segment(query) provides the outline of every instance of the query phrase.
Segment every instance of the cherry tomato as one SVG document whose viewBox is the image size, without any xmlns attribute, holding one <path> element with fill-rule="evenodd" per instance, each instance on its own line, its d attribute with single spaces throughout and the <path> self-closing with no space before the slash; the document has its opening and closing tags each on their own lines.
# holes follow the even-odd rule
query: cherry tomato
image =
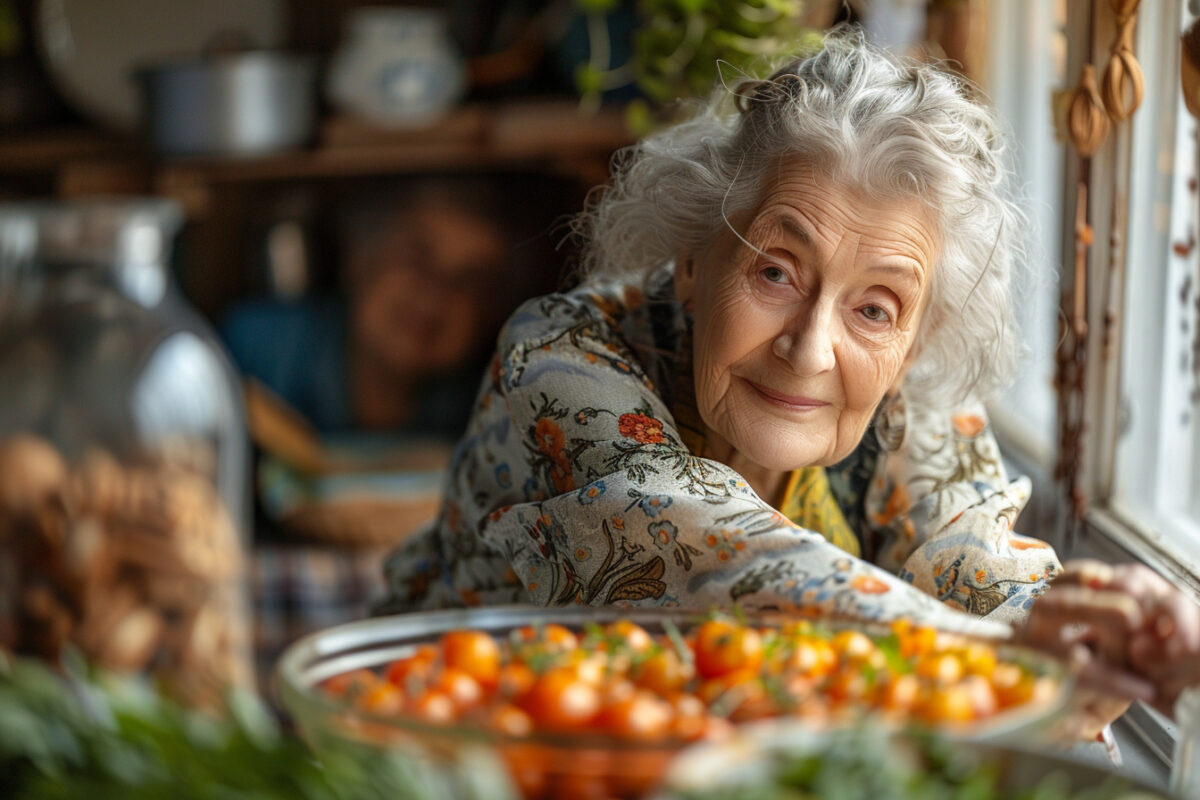
<svg viewBox="0 0 1200 800">
<path fill-rule="evenodd" d="M 897 712 L 908 712 L 917 704 L 921 691 L 921 681 L 914 675 L 909 673 L 895 676 L 881 689 L 878 700 L 879 706 L 886 711 Z"/>
<path fill-rule="evenodd" d="M 448 724 L 454 722 L 457 715 L 454 701 L 444 692 L 435 689 L 431 689 L 414 698 L 410 706 L 413 715 L 423 721 L 436 724 Z"/>
<path fill-rule="evenodd" d="M 669 700 L 673 714 L 671 733 L 674 738 L 690 741 L 696 741 L 704 736 L 706 729 L 705 719 L 708 715 L 706 706 L 699 698 L 692 694 L 680 692 L 671 696 Z"/>
<path fill-rule="evenodd" d="M 664 739 L 669 735 L 673 716 L 671 706 L 654 694 L 644 689 L 639 689 L 631 692 L 625 697 L 605 706 L 597 715 L 597 723 L 600 728 L 609 733 L 620 738 L 641 741 L 655 741 Z"/>
<path fill-rule="evenodd" d="M 452 700 L 457 711 L 461 712 L 473 709 L 483 701 L 484 693 L 479 683 L 468 673 L 460 669 L 452 667 L 445 667 L 434 686 L 434 690 L 442 692 Z"/>
<path fill-rule="evenodd" d="M 837 633 L 831 642 L 831 646 L 843 661 L 852 664 L 865 662 L 878 650 L 872 640 L 860 631 L 850 630 L 844 630 Z"/>
<path fill-rule="evenodd" d="M 382 715 L 398 714 L 404 709 L 404 694 L 400 689 L 390 683 L 381 681 L 376 683 L 362 694 L 357 703 L 360 708 L 370 713 Z"/>
<path fill-rule="evenodd" d="M 503 704 L 492 709 L 488 715 L 488 723 L 490 728 L 508 736 L 521 737 L 529 735 L 533 730 L 534 724 L 532 719 L 526 712 L 511 704 Z"/>
<path fill-rule="evenodd" d="M 937 632 L 934 628 L 926 626 L 909 627 L 905 635 L 900 636 L 901 656 L 909 659 L 930 653 L 935 649 L 938 637 Z"/>
<path fill-rule="evenodd" d="M 489 634 L 477 631 L 458 630 L 445 633 L 441 639 L 440 646 L 444 662 L 447 667 L 461 670 L 485 687 L 494 687 L 498 680 L 501 662 L 501 652 L 498 644 Z"/>
<path fill-rule="evenodd" d="M 540 626 L 525 626 L 517 630 L 517 639 L 520 643 L 533 645 L 543 652 L 552 654 L 575 650 L 578 646 L 578 639 L 575 634 L 565 627 L 557 624 L 549 624 Z"/>
<path fill-rule="evenodd" d="M 829 674 L 836 668 L 838 657 L 831 644 L 827 641 L 810 637 L 797 640 L 782 661 L 782 672 L 797 672 L 802 675 L 814 678 L 820 678 Z"/>
<path fill-rule="evenodd" d="M 836 703 L 852 703 L 864 700 L 870 695 L 873 687 L 871 682 L 860 668 L 851 667 L 835 673 L 829 677 L 824 686 L 825 693 Z"/>
<path fill-rule="evenodd" d="M 1009 707 L 1026 702 L 1032 695 L 1033 682 L 1032 676 L 1016 664 L 1008 663 L 997 664 L 992 674 L 991 681 L 1001 707 Z"/>
<path fill-rule="evenodd" d="M 539 728 L 555 731 L 576 731 L 584 729 L 600 709 L 601 697 L 597 687 L 580 679 L 574 671 L 566 668 L 555 668 L 540 676 L 522 699 L 522 706 L 530 715 Z"/>
<path fill-rule="evenodd" d="M 929 687 L 922 695 L 916 709 L 920 718 L 930 724 L 967 722 L 974 718 L 975 712 L 969 692 L 961 685 Z"/>
<path fill-rule="evenodd" d="M 695 674 L 694 665 L 688 661 L 684 661 L 672 647 L 661 647 L 636 665 L 634 669 L 635 680 L 638 685 L 664 696 L 668 695 L 682 688 Z"/>
<path fill-rule="evenodd" d="M 961 684 L 966 691 L 969 698 L 976 718 L 985 718 L 990 716 L 998 710 L 999 702 L 995 689 L 987 679 L 980 675 L 968 675 Z"/>
<path fill-rule="evenodd" d="M 357 669 L 349 672 L 336 675 L 325 681 L 323 685 L 326 691 L 335 696 L 346 696 L 355 697 L 363 694 L 379 682 L 378 676 L 373 672 L 367 669 Z"/>
<path fill-rule="evenodd" d="M 991 647 L 978 643 L 972 643 L 965 648 L 962 654 L 962 659 L 965 669 L 969 674 L 982 676 L 989 679 L 995 671 L 998 661 L 995 651 Z"/>
<path fill-rule="evenodd" d="M 431 645 L 421 645 L 411 655 L 393 662 L 388 668 L 386 676 L 389 682 L 411 695 L 417 694 L 430 681 L 438 656 L 438 649 Z"/>
<path fill-rule="evenodd" d="M 498 674 L 498 690 L 501 696 L 513 700 L 517 700 L 524 695 L 535 682 L 537 676 L 529 666 L 519 661 L 514 661 L 502 666 Z"/>
<path fill-rule="evenodd" d="M 951 653 L 931 653 L 919 658 L 916 664 L 916 672 L 919 677 L 941 685 L 949 685 L 961 681 L 965 673 L 963 665 L 959 658 Z"/>
<path fill-rule="evenodd" d="M 635 654 L 645 653 L 654 645 L 653 639 L 645 629 L 629 620 L 619 620 L 605 627 L 604 632 L 606 639 L 613 645 L 615 650 L 626 650 Z"/>
<path fill-rule="evenodd" d="M 722 675 L 705 681 L 699 686 L 697 694 L 706 707 L 718 709 L 723 713 L 730 713 L 745 703 L 757 703 L 766 691 L 756 672 L 741 670 Z"/>
<path fill-rule="evenodd" d="M 742 625 L 721 620 L 709 620 L 701 625 L 698 631 L 695 648 L 695 664 L 698 675 L 703 678 L 710 679 L 738 671 L 757 671 L 763 662 L 763 647 L 761 635 L 753 629 Z"/>
</svg>

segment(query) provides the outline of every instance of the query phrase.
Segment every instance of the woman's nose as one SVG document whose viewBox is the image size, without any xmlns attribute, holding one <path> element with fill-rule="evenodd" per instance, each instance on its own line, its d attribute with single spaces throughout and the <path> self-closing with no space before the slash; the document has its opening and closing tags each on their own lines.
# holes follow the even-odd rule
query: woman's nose
<svg viewBox="0 0 1200 800">
<path fill-rule="evenodd" d="M 814 308 L 804 314 L 778 336 L 773 343 L 773 352 L 788 363 L 796 374 L 802 376 L 816 375 L 833 369 L 835 364 L 833 315 L 825 310 Z"/>
</svg>

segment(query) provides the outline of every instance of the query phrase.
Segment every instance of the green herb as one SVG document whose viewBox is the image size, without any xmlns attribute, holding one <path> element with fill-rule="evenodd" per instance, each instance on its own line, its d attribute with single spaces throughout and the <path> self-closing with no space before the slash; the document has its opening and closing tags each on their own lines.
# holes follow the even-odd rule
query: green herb
<svg viewBox="0 0 1200 800">
<path fill-rule="evenodd" d="M 726 781 L 720 780 L 702 790 L 665 794 L 672 800 L 1119 800 L 1148 800 L 1156 796 L 1133 792 L 1122 780 L 1109 779 L 1096 786 L 1074 791 L 1062 773 L 1052 771 L 1028 789 L 1007 787 L 998 762 L 962 743 L 944 741 L 932 733 L 914 730 L 903 738 L 867 727 L 830 734 L 790 753 L 787 748 L 777 748 L 763 769 L 744 772 L 741 778 Z"/>
<path fill-rule="evenodd" d="M 271 712 L 254 695 L 233 693 L 228 700 L 228 715 L 220 717 L 184 708 L 163 697 L 148 683 L 88 671 L 76 658 L 68 658 L 65 676 L 37 661 L 9 659 L 0 655 L 0 796 L 47 800 L 82 798 L 89 800 L 146 800 L 170 797 L 174 800 L 318 800 L 440 800 L 454 797 L 509 798 L 505 781 L 494 774 L 487 790 L 460 776 L 439 773 L 415 758 L 349 746 L 323 748 L 319 760 L 296 738 L 282 731 Z"/>
<path fill-rule="evenodd" d="M 663 630 L 675 649 L 677 654 L 683 663 L 691 665 L 694 661 L 694 657 L 691 649 L 687 644 L 679 630 L 672 620 L 668 619 L 664 619 L 663 624 Z"/>
</svg>

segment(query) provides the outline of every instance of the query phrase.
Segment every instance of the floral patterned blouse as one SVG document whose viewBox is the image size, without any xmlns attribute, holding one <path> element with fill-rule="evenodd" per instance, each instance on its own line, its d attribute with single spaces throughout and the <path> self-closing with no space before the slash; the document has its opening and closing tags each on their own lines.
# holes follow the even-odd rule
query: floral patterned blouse
<svg viewBox="0 0 1200 800">
<path fill-rule="evenodd" d="M 703 457 L 703 430 L 693 403 L 690 319 L 665 288 L 649 298 L 629 285 L 590 285 L 526 302 L 507 322 L 469 426 L 452 459 L 438 520 L 392 553 L 384 564 L 389 594 L 380 612 L 512 603 L 777 608 L 878 619 L 908 616 L 951 627 L 981 627 L 963 612 L 1004 622 L 1020 618 L 1061 567 L 1049 545 L 1011 530 L 1031 491 L 1027 479 L 1008 480 L 981 407 L 934 413 L 887 402 L 855 452 L 836 467 L 797 470 L 774 505 L 757 496 L 740 475 L 723 464 Z M 655 285 L 670 287 L 668 274 Z"/>
</svg>

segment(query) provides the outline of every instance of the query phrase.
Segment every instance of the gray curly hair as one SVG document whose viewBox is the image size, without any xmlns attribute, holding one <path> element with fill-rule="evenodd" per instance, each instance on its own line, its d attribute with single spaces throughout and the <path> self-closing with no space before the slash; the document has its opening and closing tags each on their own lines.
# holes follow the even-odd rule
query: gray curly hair
<svg viewBox="0 0 1200 800">
<path fill-rule="evenodd" d="M 574 224 L 585 241 L 581 265 L 585 278 L 645 281 L 659 268 L 683 252 L 697 252 L 727 224 L 731 213 L 755 207 L 771 166 L 784 156 L 800 154 L 825 178 L 880 196 L 922 203 L 943 245 L 932 273 L 929 303 L 914 345 L 917 356 L 903 383 L 904 396 L 927 406 L 946 407 L 970 398 L 988 399 L 1008 383 L 1023 349 L 1013 314 L 1013 273 L 1025 263 L 1020 233 L 1024 216 L 1009 195 L 1003 138 L 994 113 L 970 98 L 966 82 L 934 66 L 906 60 L 868 42 L 860 29 L 843 24 L 826 34 L 821 51 L 789 63 L 767 80 L 743 82 L 731 90 L 720 88 L 693 118 L 648 137 L 622 152 L 615 162 L 614 179 Z"/>
</svg>

